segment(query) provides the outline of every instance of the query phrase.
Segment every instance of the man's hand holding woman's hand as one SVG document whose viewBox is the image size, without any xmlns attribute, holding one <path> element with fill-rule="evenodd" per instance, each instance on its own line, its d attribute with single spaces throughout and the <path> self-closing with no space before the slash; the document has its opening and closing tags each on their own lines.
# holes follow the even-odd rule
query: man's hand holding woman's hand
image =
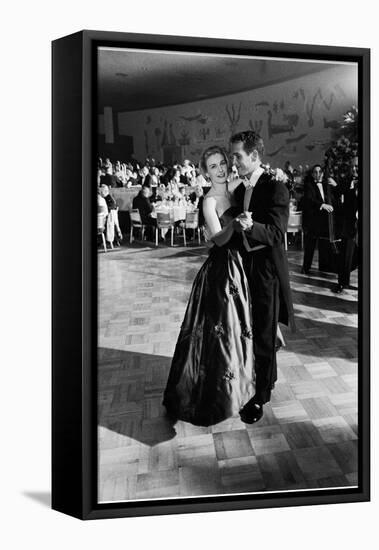
<svg viewBox="0 0 379 550">
<path fill-rule="evenodd" d="M 237 234 L 252 228 L 253 224 L 252 216 L 251 212 L 245 211 L 236 218 L 235 218 L 233 222 L 233 227 Z"/>
</svg>

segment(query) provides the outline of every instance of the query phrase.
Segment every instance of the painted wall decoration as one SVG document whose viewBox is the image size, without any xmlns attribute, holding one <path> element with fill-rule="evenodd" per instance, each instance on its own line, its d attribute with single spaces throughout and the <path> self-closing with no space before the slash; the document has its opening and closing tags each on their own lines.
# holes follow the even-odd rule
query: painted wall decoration
<svg viewBox="0 0 379 550">
<path fill-rule="evenodd" d="M 249 125 L 250 129 L 258 133 L 259 134 L 261 134 L 263 125 L 263 120 L 255 120 L 249 119 Z"/>
<path fill-rule="evenodd" d="M 343 65 L 332 69 L 327 68 L 317 73 L 282 83 L 232 95 L 162 108 L 132 112 L 118 113 L 118 126 L 120 134 L 133 136 L 136 159 L 143 161 L 148 154 L 159 160 L 163 158 L 163 146 L 177 145 L 181 147 L 183 158 L 191 158 L 195 163 L 204 147 L 214 144 L 228 145 L 228 140 L 233 133 L 249 129 L 256 131 L 264 138 L 267 160 L 274 165 L 283 167 L 286 160 L 291 160 L 293 166 L 323 162 L 324 152 L 331 140 L 334 128 L 352 104 L 357 104 L 358 76 L 356 67 L 352 65 Z M 104 128 L 100 115 L 99 120 L 100 131 Z"/>
<path fill-rule="evenodd" d="M 241 112 L 242 102 L 240 102 L 238 108 L 236 107 L 234 103 L 229 106 L 229 104 L 225 105 L 225 109 L 228 117 L 229 123 L 230 134 L 232 135 L 235 133 L 241 117 Z"/>
<path fill-rule="evenodd" d="M 286 133 L 292 133 L 294 132 L 294 128 L 293 124 L 289 123 L 283 124 L 272 123 L 272 114 L 271 110 L 268 110 L 267 115 L 268 113 L 267 123 L 268 121 L 268 136 L 270 140 L 274 135 Z"/>
</svg>

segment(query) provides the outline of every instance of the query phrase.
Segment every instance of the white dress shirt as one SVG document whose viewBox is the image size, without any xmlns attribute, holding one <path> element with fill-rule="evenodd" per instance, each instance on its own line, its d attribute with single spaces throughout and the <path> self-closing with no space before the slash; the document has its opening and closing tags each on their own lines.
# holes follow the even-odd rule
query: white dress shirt
<svg viewBox="0 0 379 550">
<path fill-rule="evenodd" d="M 317 186 L 319 190 L 323 201 L 325 201 L 325 198 L 324 191 L 322 183 L 317 183 Z"/>
</svg>

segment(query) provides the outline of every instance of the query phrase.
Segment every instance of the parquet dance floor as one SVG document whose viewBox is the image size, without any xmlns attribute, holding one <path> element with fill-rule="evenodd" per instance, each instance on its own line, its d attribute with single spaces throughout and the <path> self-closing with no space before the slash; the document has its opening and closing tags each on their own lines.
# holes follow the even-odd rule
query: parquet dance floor
<svg viewBox="0 0 379 550">
<path fill-rule="evenodd" d="M 330 291 L 336 276 L 318 272 L 316 259 L 310 276 L 300 274 L 302 251 L 289 249 L 290 274 L 298 329 L 295 335 L 283 330 L 288 345 L 278 353 L 278 381 L 270 404 L 266 406 L 264 418 L 255 425 L 245 425 L 237 416 L 209 428 L 196 427 L 180 421 L 173 425 L 166 419 L 161 402 L 173 352 L 193 280 L 207 253 L 204 247 L 154 247 L 135 243 L 107 253 L 99 253 L 99 325 L 98 379 L 99 401 L 98 496 L 100 502 L 299 489 L 354 486 L 357 482 L 357 291 L 353 289 L 337 296 Z M 353 272 L 352 285 L 357 286 L 357 272 Z"/>
</svg>

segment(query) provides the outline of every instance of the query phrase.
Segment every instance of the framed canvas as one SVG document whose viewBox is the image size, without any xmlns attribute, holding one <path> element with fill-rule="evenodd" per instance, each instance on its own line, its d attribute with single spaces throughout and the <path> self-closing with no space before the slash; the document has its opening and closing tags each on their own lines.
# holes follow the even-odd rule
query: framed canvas
<svg viewBox="0 0 379 550">
<path fill-rule="evenodd" d="M 370 53 L 368 49 L 90 31 L 84 31 L 53 41 L 53 269 L 52 508 L 85 519 L 366 501 L 370 499 L 369 273 Z M 283 271 L 289 278 L 287 326 L 281 323 L 282 306 L 272 305 L 275 317 L 267 317 L 262 295 L 272 304 L 284 303 Z M 265 332 L 270 335 L 270 389 L 262 391 Z M 264 219 L 265 198 L 256 198 L 261 180 L 268 181 L 264 192 L 282 196 Z M 284 230 L 277 224 L 277 205 L 286 213 Z M 320 218 L 328 220 L 327 234 L 320 233 Z M 227 206 L 234 212 L 227 224 L 222 217 Z M 256 197 L 253 207 L 246 199 L 249 191 Z M 222 321 L 207 326 L 213 314 Z M 259 271 L 263 257 L 267 272 Z M 221 240 L 230 229 L 229 241 Z M 354 229 L 346 231 L 348 219 Z"/>
</svg>

